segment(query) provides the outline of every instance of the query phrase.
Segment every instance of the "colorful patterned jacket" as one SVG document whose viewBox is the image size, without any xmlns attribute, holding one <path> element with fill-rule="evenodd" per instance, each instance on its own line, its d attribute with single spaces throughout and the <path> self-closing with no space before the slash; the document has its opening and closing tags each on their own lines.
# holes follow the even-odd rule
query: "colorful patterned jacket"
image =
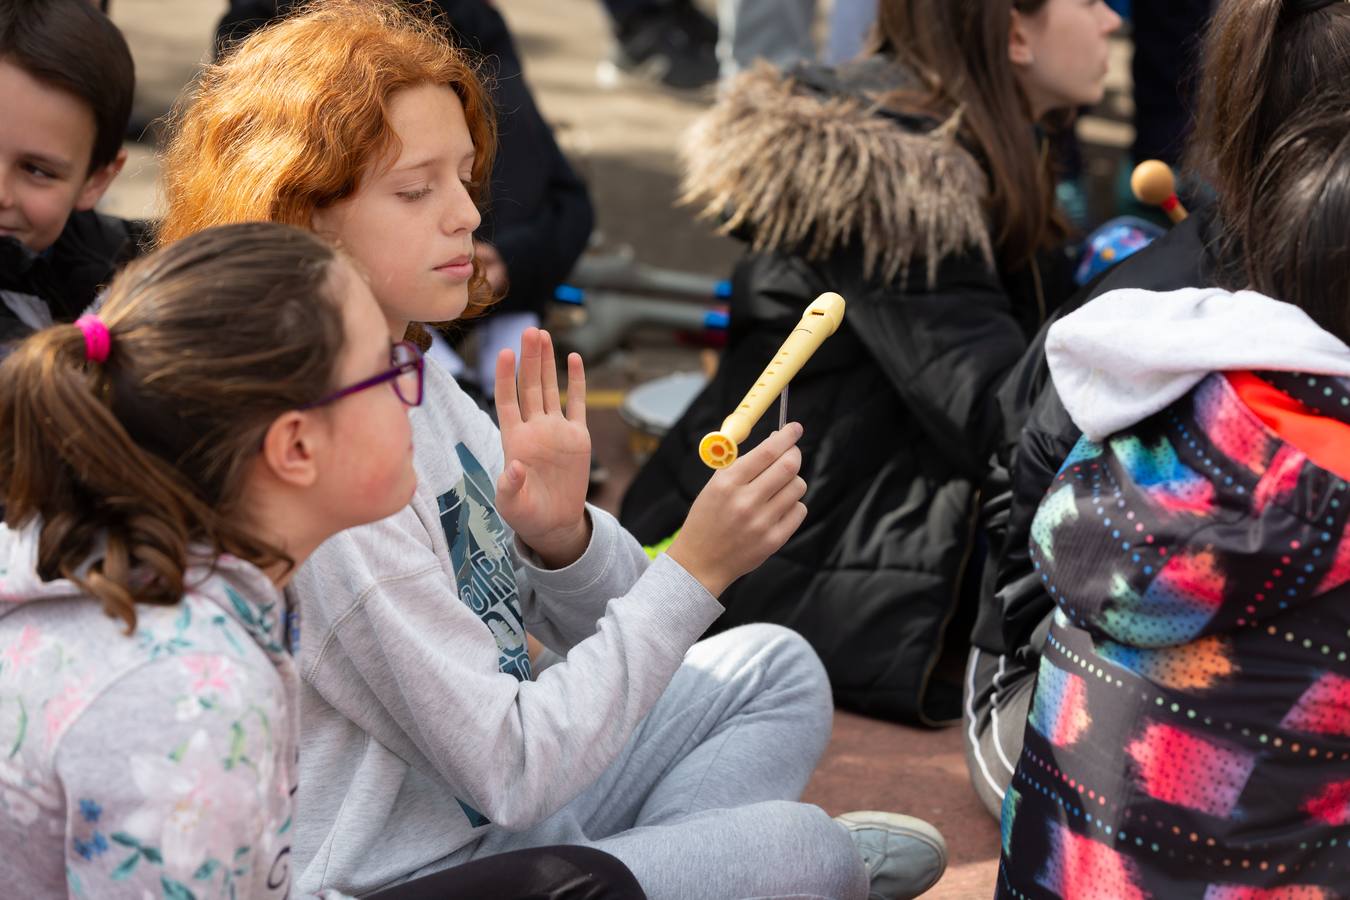
<svg viewBox="0 0 1350 900">
<path fill-rule="evenodd" d="M 999 898 L 1314 900 L 1350 897 L 1350 493 L 1350 378 L 1285 372 L 1209 374 L 1180 398 L 1108 437 L 1091 427 L 1065 463 L 1034 521 L 1031 551 L 1039 574 L 1059 606 L 1044 652 L 1021 758 L 1004 806 Z M 1092 419 L 1076 386 L 1137 399 L 1148 374 L 1185 368 L 1159 362 L 1156 358 L 1113 372 L 1109 361 L 1075 382 L 1062 367 L 1054 373 L 1071 413 Z M 1304 355 L 1350 373 L 1350 350 L 1317 337 L 1319 350 Z M 1119 346 L 1132 340 L 1129 327 L 1100 329 Z M 1154 323 L 1155 344 L 1168 344 L 1167 324 Z M 1102 383 L 1117 377 L 1135 382 L 1127 391 Z M 1293 308 L 1261 298 L 1280 317 Z"/>
</svg>

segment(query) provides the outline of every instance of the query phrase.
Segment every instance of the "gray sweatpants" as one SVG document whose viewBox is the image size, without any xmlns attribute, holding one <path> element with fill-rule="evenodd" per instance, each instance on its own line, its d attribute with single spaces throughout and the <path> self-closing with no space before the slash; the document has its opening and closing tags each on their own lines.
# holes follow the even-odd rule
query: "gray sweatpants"
<svg viewBox="0 0 1350 900">
<path fill-rule="evenodd" d="M 774 625 L 751 625 L 734 629 L 695 644 L 659 701 L 638 728 L 621 755 L 592 787 L 547 820 L 521 833 L 495 830 L 464 851 L 467 859 L 541 845 L 582 843 L 608 852 L 627 864 L 652 900 L 725 900 L 729 898 L 865 898 L 869 889 L 862 860 L 847 832 L 818 807 L 797 802 L 828 740 L 832 724 L 832 704 L 827 676 L 813 649 L 796 633 Z"/>
<path fill-rule="evenodd" d="M 972 648 L 966 670 L 965 703 L 963 714 L 963 734 L 967 764 L 973 787 L 987 810 L 997 819 L 1022 748 L 1024 731 L 1036 684 L 1036 669 L 1025 667 L 1014 658 Z"/>
</svg>

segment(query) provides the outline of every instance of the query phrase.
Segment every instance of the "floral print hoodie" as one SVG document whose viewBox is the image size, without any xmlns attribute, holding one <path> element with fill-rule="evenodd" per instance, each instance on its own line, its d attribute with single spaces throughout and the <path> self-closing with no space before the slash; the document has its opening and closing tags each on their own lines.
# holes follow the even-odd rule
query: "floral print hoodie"
<svg viewBox="0 0 1350 900">
<path fill-rule="evenodd" d="M 36 573 L 38 527 L 34 524 L 16 531 L 0 525 L 0 848 L 0 893 L 26 897 L 283 898 L 288 894 L 297 737 L 292 706 L 298 681 L 287 639 L 288 625 L 283 596 L 259 569 L 230 557 L 188 572 L 186 596 L 174 607 L 140 605 L 132 634 L 68 580 L 42 582 Z"/>
</svg>

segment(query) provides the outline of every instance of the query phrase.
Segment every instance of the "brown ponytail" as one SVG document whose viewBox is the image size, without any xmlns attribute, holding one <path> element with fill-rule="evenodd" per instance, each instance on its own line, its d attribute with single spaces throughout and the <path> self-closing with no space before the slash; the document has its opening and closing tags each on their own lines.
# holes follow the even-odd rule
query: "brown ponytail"
<svg viewBox="0 0 1350 900">
<path fill-rule="evenodd" d="M 175 604 L 184 593 L 183 576 L 196 543 L 212 554 L 229 553 L 263 567 L 290 562 L 283 552 L 250 535 L 237 521 L 243 475 L 259 450 L 265 431 L 277 415 L 316 399 L 332 388 L 334 367 L 343 345 L 342 313 L 330 290 L 335 251 L 313 235 L 286 226 L 252 223 L 211 229 L 169 246 L 129 266 L 113 283 L 99 316 L 111 334 L 111 350 L 104 364 L 87 361 L 84 334 L 74 325 L 57 325 L 26 339 L 0 366 L 0 490 L 7 525 L 16 528 L 40 519 L 38 574 L 45 580 L 68 578 L 97 598 L 107 612 L 135 628 L 134 603 Z"/>
<path fill-rule="evenodd" d="M 1197 93 L 1196 127 L 1188 148 L 1188 166 L 1217 190 L 1223 220 L 1235 223 L 1251 192 L 1251 179 L 1276 132 L 1325 88 L 1350 83 L 1350 2 L 1337 2 L 1318 8 L 1301 0 L 1221 0 L 1205 35 L 1200 89 Z"/>
</svg>

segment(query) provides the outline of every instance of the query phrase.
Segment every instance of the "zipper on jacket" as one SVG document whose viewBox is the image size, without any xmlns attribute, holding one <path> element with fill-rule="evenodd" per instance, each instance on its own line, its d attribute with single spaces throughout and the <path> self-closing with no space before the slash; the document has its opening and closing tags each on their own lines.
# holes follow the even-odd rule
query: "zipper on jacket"
<svg viewBox="0 0 1350 900">
<path fill-rule="evenodd" d="M 1042 278 L 1038 258 L 1034 255 L 1031 260 L 1033 281 L 1037 304 L 1039 319 L 1038 326 L 1043 326 L 1049 317 L 1045 299 Z"/>
<path fill-rule="evenodd" d="M 1048 317 L 1048 310 L 1044 295 L 1043 283 L 1039 263 L 1038 251 L 1033 251 L 1030 261 L 1039 317 L 1038 327 L 1044 325 Z M 1051 146 L 1048 135 L 1042 133 L 1040 137 L 1041 167 L 1042 174 L 1048 171 Z"/>
<path fill-rule="evenodd" d="M 982 497 L 982 488 L 976 488 L 973 495 L 965 536 L 965 546 L 954 584 L 951 600 L 938 632 L 934 651 L 930 656 L 923 673 L 918 695 L 917 717 L 922 724 L 932 727 L 941 727 L 960 722 L 962 718 L 951 719 L 932 719 L 925 713 L 925 704 L 932 675 L 944 651 L 948 628 L 958 609 L 974 548 L 974 539 L 977 530 Z"/>
</svg>

